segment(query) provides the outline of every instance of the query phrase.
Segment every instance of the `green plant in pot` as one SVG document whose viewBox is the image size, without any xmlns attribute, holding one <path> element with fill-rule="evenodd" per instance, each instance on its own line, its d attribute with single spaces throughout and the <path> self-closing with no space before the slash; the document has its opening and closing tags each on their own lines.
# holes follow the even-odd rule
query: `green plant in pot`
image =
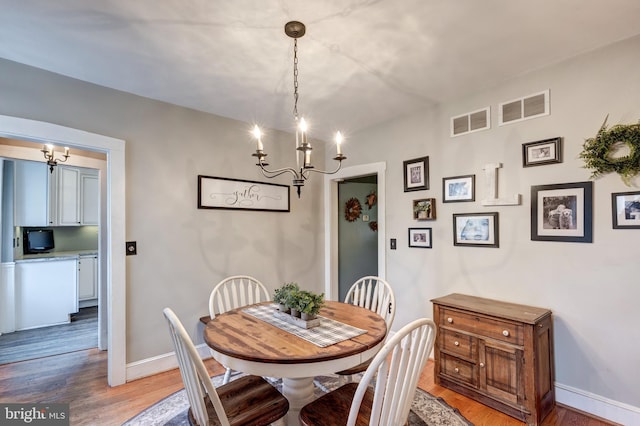
<svg viewBox="0 0 640 426">
<path fill-rule="evenodd" d="M 324 304 L 324 293 L 318 294 L 308 291 L 303 290 L 298 292 L 297 307 L 296 307 L 299 312 L 301 312 L 301 318 L 304 320 L 309 320 L 314 319 L 317 315 L 319 311 Z"/>
<path fill-rule="evenodd" d="M 293 297 L 292 293 L 295 293 L 300 290 L 298 284 L 294 282 L 289 282 L 291 283 L 286 283 L 281 287 L 274 289 L 273 300 L 278 306 L 280 311 L 287 313 L 289 312 L 291 307 L 291 303 L 295 301 L 295 297 Z"/>
<path fill-rule="evenodd" d="M 431 210 L 431 205 L 430 201 L 422 200 L 415 203 L 414 208 L 415 217 L 419 219 L 425 219 L 429 218 Z"/>
</svg>

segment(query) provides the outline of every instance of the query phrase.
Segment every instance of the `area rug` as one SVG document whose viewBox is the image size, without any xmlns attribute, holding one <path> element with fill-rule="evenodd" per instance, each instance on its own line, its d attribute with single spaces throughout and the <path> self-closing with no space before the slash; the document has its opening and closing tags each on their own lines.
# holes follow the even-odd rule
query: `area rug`
<svg viewBox="0 0 640 426">
<path fill-rule="evenodd" d="M 466 419 L 454 408 L 450 406 L 441 398 L 437 398 L 418 388 L 409 417 L 409 426 L 474 426 Z M 189 425 L 187 414 L 189 406 L 185 391 L 181 390 L 165 398 L 124 423 L 123 426 L 184 426 Z M 338 387 L 339 383 L 337 377 L 323 376 L 314 379 L 315 392 L 318 397 L 327 392 Z M 222 375 L 212 377 L 213 382 L 216 387 L 222 384 Z M 281 389 L 281 381 L 277 379 L 269 379 L 276 388 Z M 234 378 L 240 377 L 239 373 Z"/>
</svg>

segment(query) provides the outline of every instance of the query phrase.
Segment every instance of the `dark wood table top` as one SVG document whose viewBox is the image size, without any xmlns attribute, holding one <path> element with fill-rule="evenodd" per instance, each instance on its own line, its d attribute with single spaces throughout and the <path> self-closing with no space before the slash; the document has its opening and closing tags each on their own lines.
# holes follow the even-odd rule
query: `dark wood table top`
<svg viewBox="0 0 640 426">
<path fill-rule="evenodd" d="M 213 350 L 234 358 L 263 363 L 295 364 L 326 361 L 345 357 L 360 353 L 374 347 L 383 341 L 387 333 L 386 323 L 382 317 L 371 311 L 354 305 L 327 300 L 319 315 L 366 330 L 365 334 L 323 348 L 243 312 L 244 307 L 229 311 L 217 316 L 212 320 L 207 321 L 204 331 L 204 340 Z"/>
</svg>

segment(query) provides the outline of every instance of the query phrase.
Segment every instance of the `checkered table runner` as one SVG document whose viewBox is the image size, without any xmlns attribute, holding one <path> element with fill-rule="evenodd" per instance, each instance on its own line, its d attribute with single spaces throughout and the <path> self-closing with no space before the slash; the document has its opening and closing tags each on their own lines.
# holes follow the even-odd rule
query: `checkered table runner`
<svg viewBox="0 0 640 426">
<path fill-rule="evenodd" d="M 274 316 L 275 306 L 266 304 L 243 309 L 243 312 L 284 330 L 310 342 L 320 347 L 326 347 L 345 340 L 367 333 L 367 331 L 322 316 L 318 316 L 321 322 L 319 326 L 309 329 L 302 328 L 282 320 Z"/>
</svg>

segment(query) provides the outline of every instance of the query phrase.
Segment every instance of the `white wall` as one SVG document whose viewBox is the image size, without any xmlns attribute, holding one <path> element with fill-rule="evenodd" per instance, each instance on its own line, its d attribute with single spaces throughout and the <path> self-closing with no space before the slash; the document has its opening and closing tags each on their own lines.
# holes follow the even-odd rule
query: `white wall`
<svg viewBox="0 0 640 426">
<path fill-rule="evenodd" d="M 349 158 L 362 163 L 386 160 L 388 185 L 387 238 L 398 238 L 398 250 L 388 250 L 387 279 L 395 288 L 398 307 L 394 329 L 419 316 L 432 316 L 431 298 L 455 292 L 550 308 L 554 315 L 556 381 L 561 390 L 629 410 L 640 420 L 640 371 L 637 367 L 640 357 L 640 311 L 637 304 L 640 299 L 640 264 L 637 253 L 640 231 L 612 229 L 611 193 L 639 189 L 625 186 L 618 175 L 609 175 L 594 182 L 593 244 L 530 241 L 530 188 L 534 185 L 588 181 L 590 174 L 578 157 L 585 139 L 593 137 L 608 113 L 610 124 L 637 122 L 640 118 L 640 38 L 635 38 L 526 75 L 498 87 L 360 132 L 350 138 Z M 462 212 L 484 212 L 498 211 L 500 216 L 500 248 L 453 247 L 452 214 Z M 497 107 L 499 103 L 545 90 L 550 89 L 551 115 L 515 124 L 497 127 Z M 433 222 L 433 250 L 407 248 L 407 228 L 417 225 L 410 217 L 412 199 L 435 196 L 437 205 L 437 220 Z M 564 139 L 564 163 L 523 169 L 521 144 L 557 136 Z M 523 202 L 521 206 L 483 207 L 483 164 L 503 162 L 499 175 L 499 197 L 522 193 Z M 491 130 L 449 138 L 449 118 L 488 106 L 492 107 Z M 411 193 L 403 193 L 402 161 L 425 155 L 430 157 L 430 190 Z M 476 203 L 442 203 L 442 177 L 476 174 Z M 606 416 L 593 407 L 583 407 L 587 410 Z"/>
<path fill-rule="evenodd" d="M 199 174 L 260 181 L 268 181 L 259 172 L 251 155 L 255 147 L 250 134 L 251 125 L 101 87 L 0 59 L 0 114 L 48 122 L 126 140 L 126 239 L 138 242 L 138 256 L 127 256 L 126 302 L 127 360 L 130 364 L 170 352 L 172 347 L 161 310 L 170 305 L 181 318 L 196 343 L 203 342 L 198 318 L 207 313 L 208 294 L 213 285 L 229 274 L 253 274 L 272 289 L 287 281 L 296 281 L 306 288 L 319 292 L 323 290 L 322 249 L 322 176 L 314 176 L 303 189 L 301 200 L 291 191 L 291 213 L 212 210 L 197 210 L 197 178 Z M 279 132 L 268 132 L 264 141 L 272 166 L 283 166 L 295 163 L 292 136 Z M 321 160 L 324 156 L 322 144 L 314 144 L 314 159 Z M 278 183 L 291 184 L 288 175 L 274 180 Z M 246 117 L 253 117 L 249 110 Z"/>
</svg>

